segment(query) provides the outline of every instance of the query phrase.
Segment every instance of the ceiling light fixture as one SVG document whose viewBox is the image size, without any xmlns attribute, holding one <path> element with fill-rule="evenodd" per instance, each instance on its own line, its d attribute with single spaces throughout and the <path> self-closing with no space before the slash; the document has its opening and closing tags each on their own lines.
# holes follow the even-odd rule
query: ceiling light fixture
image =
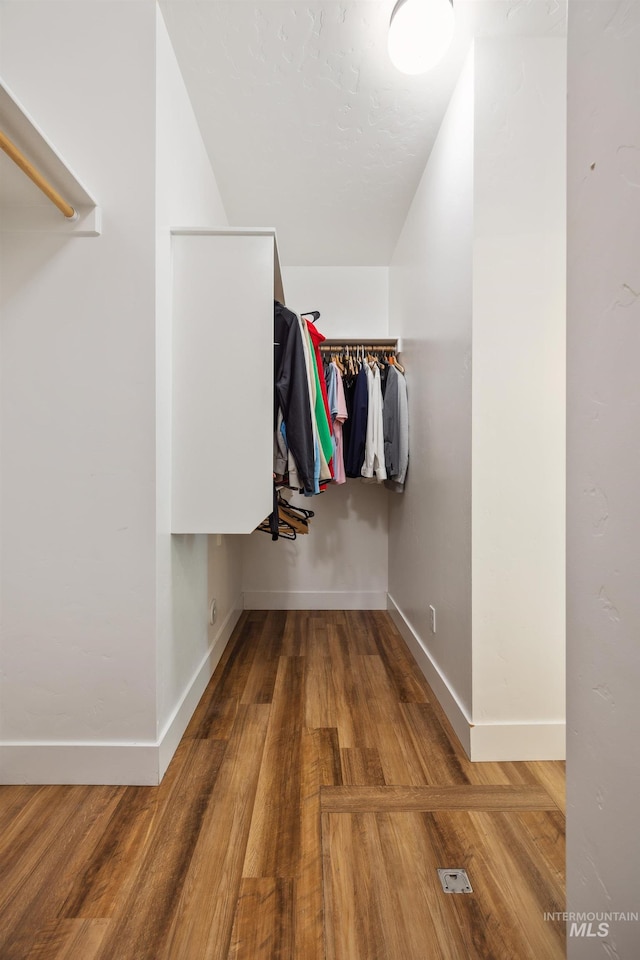
<svg viewBox="0 0 640 960">
<path fill-rule="evenodd" d="M 453 0 L 397 0 L 391 15 L 388 38 L 388 50 L 391 61 L 397 69 L 406 74 L 417 74 L 425 72 L 437 64 L 445 54 L 452 40 L 455 25 L 453 7 Z"/>
</svg>

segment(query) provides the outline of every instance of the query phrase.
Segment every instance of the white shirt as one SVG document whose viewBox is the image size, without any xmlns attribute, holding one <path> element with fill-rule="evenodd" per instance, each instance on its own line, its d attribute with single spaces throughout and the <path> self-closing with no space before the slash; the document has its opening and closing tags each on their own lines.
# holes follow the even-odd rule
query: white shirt
<svg viewBox="0 0 640 960">
<path fill-rule="evenodd" d="M 377 364 L 373 370 L 366 364 L 368 395 L 368 414 L 365 447 L 365 456 L 363 465 L 361 469 L 361 475 L 366 478 L 375 478 L 379 482 L 383 482 L 387 477 L 385 465 L 383 421 L 383 401 L 381 387 L 380 371 Z"/>
</svg>

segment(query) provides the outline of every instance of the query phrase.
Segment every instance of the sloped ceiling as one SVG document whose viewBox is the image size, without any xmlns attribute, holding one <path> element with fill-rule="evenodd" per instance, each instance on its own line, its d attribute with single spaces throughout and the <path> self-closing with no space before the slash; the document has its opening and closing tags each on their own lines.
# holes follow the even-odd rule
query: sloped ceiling
<svg viewBox="0 0 640 960">
<path fill-rule="evenodd" d="M 427 76 L 405 77 L 390 64 L 386 52 L 386 36 L 393 0 L 311 0 L 161 0 L 160 4 L 232 225 L 243 226 L 276 226 L 283 265 L 387 265 L 469 47 L 473 35 L 564 33 L 566 4 L 557 0 L 455 0 L 457 24 L 455 40 L 445 61 Z"/>
</svg>

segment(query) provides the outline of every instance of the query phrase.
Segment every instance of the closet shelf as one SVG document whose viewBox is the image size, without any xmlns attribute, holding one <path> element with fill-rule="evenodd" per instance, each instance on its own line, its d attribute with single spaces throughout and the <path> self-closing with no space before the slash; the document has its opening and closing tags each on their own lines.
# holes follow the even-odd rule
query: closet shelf
<svg viewBox="0 0 640 960">
<path fill-rule="evenodd" d="M 173 289 L 172 304 L 172 510 L 171 531 L 175 534 L 251 534 L 273 508 L 273 369 L 274 299 L 284 302 L 274 229 L 259 228 L 213 229 L 174 227 L 171 231 Z"/>
<path fill-rule="evenodd" d="M 67 219 L 24 173 L 4 151 L 0 151 L 0 231 L 5 232 L 40 232 L 66 234 L 76 236 L 98 236 L 100 232 L 100 210 L 92 197 L 5 83 L 0 79 L 0 129 L 61 196 L 74 208 L 78 215 L 76 220 Z"/>
</svg>

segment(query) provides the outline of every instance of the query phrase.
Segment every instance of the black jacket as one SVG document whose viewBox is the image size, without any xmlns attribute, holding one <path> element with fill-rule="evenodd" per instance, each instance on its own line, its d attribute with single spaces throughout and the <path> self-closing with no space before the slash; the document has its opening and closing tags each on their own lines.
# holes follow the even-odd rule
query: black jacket
<svg viewBox="0 0 640 960">
<path fill-rule="evenodd" d="M 297 316 L 276 300 L 274 306 L 274 375 L 275 385 L 274 408 L 274 426 L 277 421 L 277 411 L 281 409 L 285 426 L 287 443 L 296 465 L 301 484 L 306 493 L 314 493 L 314 445 L 308 382 L 303 344 Z"/>
</svg>

